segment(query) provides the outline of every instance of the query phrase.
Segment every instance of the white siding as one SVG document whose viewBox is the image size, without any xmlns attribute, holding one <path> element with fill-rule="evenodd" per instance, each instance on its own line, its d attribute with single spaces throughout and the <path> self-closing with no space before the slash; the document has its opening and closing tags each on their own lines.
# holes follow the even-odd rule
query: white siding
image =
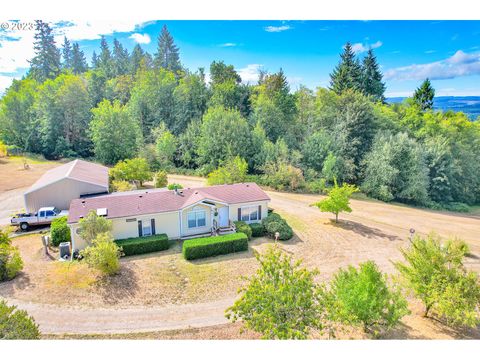
<svg viewBox="0 0 480 360">
<path fill-rule="evenodd" d="M 72 200 L 78 198 L 82 195 L 104 192 L 108 191 L 108 188 L 71 179 L 65 178 L 39 189 L 33 191 L 24 195 L 25 207 L 28 212 L 36 212 L 40 207 L 54 206 L 62 210 L 68 210 Z"/>
</svg>

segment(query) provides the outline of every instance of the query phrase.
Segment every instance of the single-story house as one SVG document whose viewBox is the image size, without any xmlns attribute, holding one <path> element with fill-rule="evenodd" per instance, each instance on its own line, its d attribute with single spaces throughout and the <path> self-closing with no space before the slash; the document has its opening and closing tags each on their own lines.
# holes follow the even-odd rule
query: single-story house
<svg viewBox="0 0 480 360">
<path fill-rule="evenodd" d="M 165 233 L 171 239 L 181 239 L 209 234 L 213 231 L 233 231 L 233 221 L 242 220 L 248 223 L 259 222 L 268 214 L 269 197 L 256 183 L 239 183 L 230 185 L 224 185 L 176 190 L 148 190 L 114 193 L 102 196 L 72 200 L 69 211 L 68 224 L 71 230 L 72 249 L 80 250 L 88 246 L 78 234 L 80 220 L 93 210 L 99 215 L 112 220 L 112 235 L 116 240 Z"/>
<path fill-rule="evenodd" d="M 82 196 L 108 193 L 109 188 L 108 167 L 78 159 L 52 169 L 43 174 L 24 194 L 25 207 L 27 212 L 33 213 L 42 207 L 55 207 L 62 210 L 67 210 L 72 200 Z"/>
</svg>

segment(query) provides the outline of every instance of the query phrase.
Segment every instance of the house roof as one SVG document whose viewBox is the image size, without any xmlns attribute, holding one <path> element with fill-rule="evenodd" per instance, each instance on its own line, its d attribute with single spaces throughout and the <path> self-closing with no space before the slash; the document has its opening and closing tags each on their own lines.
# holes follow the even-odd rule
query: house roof
<svg viewBox="0 0 480 360">
<path fill-rule="evenodd" d="M 270 200 L 267 194 L 255 183 L 237 183 L 239 184 L 224 185 L 196 188 L 189 188 L 181 190 L 181 194 L 176 194 L 175 191 L 155 190 L 151 190 L 116 193 L 83 199 L 76 199 L 72 201 L 70 205 L 68 222 L 73 223 L 78 222 L 80 218 L 85 217 L 90 210 L 95 210 L 101 208 L 107 208 L 108 213 L 107 218 L 114 218 L 131 217 L 148 214 L 177 211 L 204 200 L 209 200 L 229 204 L 245 203 L 259 201 Z"/>
<path fill-rule="evenodd" d="M 108 167 L 78 159 L 52 169 L 43 174 L 25 193 L 26 194 L 45 187 L 51 184 L 67 178 L 76 180 L 103 187 L 108 189 Z"/>
</svg>

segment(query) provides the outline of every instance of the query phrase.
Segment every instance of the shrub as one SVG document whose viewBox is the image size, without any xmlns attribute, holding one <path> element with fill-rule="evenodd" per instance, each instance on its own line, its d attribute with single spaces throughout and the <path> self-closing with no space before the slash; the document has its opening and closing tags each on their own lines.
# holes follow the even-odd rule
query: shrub
<svg viewBox="0 0 480 360">
<path fill-rule="evenodd" d="M 121 250 L 114 241 L 110 233 L 104 233 L 98 235 L 92 242 L 92 246 L 90 246 L 81 251 L 81 254 L 89 266 L 98 270 L 107 275 L 112 275 L 118 272 L 120 266 L 119 259 L 121 254 Z"/>
<path fill-rule="evenodd" d="M 326 180 L 322 178 L 323 179 L 320 179 L 308 182 L 305 185 L 306 190 L 310 193 L 321 194 L 325 194 L 327 190 Z"/>
<path fill-rule="evenodd" d="M 56 218 L 52 221 L 50 229 L 51 239 L 53 246 L 58 247 L 61 242 L 71 242 L 71 236 L 70 229 L 67 225 L 67 216 L 61 216 L 63 217 Z"/>
<path fill-rule="evenodd" d="M 470 212 L 471 208 L 467 204 L 458 202 L 452 202 L 445 205 L 445 209 L 446 209 L 453 212 L 461 212 L 466 213 Z"/>
<path fill-rule="evenodd" d="M 7 149 L 7 145 L 5 145 L 0 139 L 0 158 L 2 157 L 6 157 L 8 153 Z"/>
<path fill-rule="evenodd" d="M 233 233 L 233 234 L 188 240 L 184 241 L 182 252 L 185 259 L 190 260 L 225 254 L 248 250 L 248 237 L 243 233 Z"/>
<path fill-rule="evenodd" d="M 406 301 L 398 289 L 387 287 L 387 277 L 381 273 L 376 264 L 371 260 L 360 265 L 358 270 L 350 265 L 347 270 L 341 269 L 334 275 L 328 296 L 331 301 L 328 301 L 330 313 L 332 320 L 349 325 L 361 325 L 365 332 L 372 332 L 376 335 L 381 328 L 389 329 L 397 324 L 403 316 L 409 313 L 408 306 Z"/>
<path fill-rule="evenodd" d="M 7 243 L 2 243 L 4 244 L 0 244 L 0 281 L 10 280 L 14 278 L 23 268 L 23 262 L 20 256 L 20 254 L 17 248 Z"/>
<path fill-rule="evenodd" d="M 264 236 L 265 232 L 264 226 L 260 223 L 250 223 L 249 226 L 252 232 L 252 237 L 260 237 Z"/>
<path fill-rule="evenodd" d="M 122 250 L 125 256 L 128 256 L 160 251 L 169 249 L 169 243 L 168 238 L 166 234 L 158 234 L 153 236 L 132 238 L 127 239 L 115 240 L 115 242 L 118 246 L 122 247 Z"/>
<path fill-rule="evenodd" d="M 33 318 L 24 310 L 17 310 L 16 306 L 8 306 L 4 300 L 0 300 L 0 340 L 32 340 L 40 338 L 40 331 Z"/>
<path fill-rule="evenodd" d="M 246 222 L 242 221 L 235 221 L 234 223 L 236 228 L 236 232 L 239 233 L 243 233 L 246 235 L 247 235 L 248 240 L 250 241 L 252 237 L 252 230 L 248 224 Z"/>
<path fill-rule="evenodd" d="M 168 183 L 167 172 L 163 170 L 159 170 L 161 171 L 156 172 L 154 178 L 154 182 L 155 188 L 161 188 L 166 187 Z"/>
<path fill-rule="evenodd" d="M 130 191 L 135 189 L 135 186 L 133 185 L 129 182 L 125 180 L 113 180 L 111 183 L 112 190 L 114 191 L 121 192 Z"/>
<path fill-rule="evenodd" d="M 172 184 L 168 184 L 167 188 L 169 189 L 167 190 L 182 189 L 183 189 L 183 186 L 181 184 L 173 183 Z"/>
<path fill-rule="evenodd" d="M 293 230 L 283 218 L 279 215 L 275 213 L 270 213 L 267 217 L 262 220 L 262 224 L 264 228 L 266 233 L 271 237 L 275 237 L 275 233 L 278 232 L 279 234 L 279 240 L 290 240 L 293 236 Z"/>
<path fill-rule="evenodd" d="M 11 240 L 9 236 L 9 230 L 7 229 L 0 229 L 0 245 L 4 244 L 9 245 L 11 244 Z"/>
<path fill-rule="evenodd" d="M 264 177 L 268 185 L 278 190 L 286 190 L 295 191 L 303 187 L 305 180 L 302 173 L 301 169 L 295 167 L 287 163 L 279 162 L 281 163 L 267 163 L 265 166 L 265 173 Z"/>
</svg>

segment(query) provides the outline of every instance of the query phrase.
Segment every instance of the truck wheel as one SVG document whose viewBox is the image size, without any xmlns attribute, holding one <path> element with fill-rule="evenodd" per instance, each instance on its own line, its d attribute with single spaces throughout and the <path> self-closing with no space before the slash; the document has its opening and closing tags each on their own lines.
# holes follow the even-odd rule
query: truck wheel
<svg viewBox="0 0 480 360">
<path fill-rule="evenodd" d="M 23 221 L 20 225 L 21 230 L 25 231 L 28 230 L 29 226 L 28 223 L 24 222 Z"/>
</svg>

